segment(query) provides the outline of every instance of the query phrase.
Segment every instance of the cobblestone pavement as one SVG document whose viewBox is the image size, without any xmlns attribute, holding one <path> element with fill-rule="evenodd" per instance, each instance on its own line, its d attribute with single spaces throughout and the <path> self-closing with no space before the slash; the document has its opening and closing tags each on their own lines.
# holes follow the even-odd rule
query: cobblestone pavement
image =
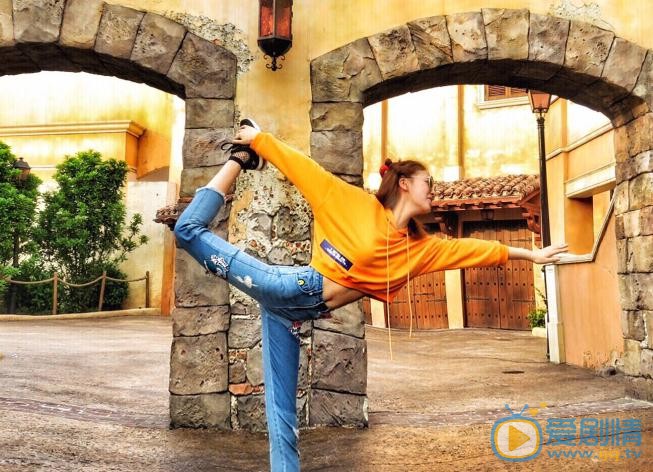
<svg viewBox="0 0 653 472">
<path fill-rule="evenodd" d="M 300 441 L 303 471 L 564 470 L 653 470 L 653 404 L 625 398 L 619 376 L 603 379 L 588 370 L 545 362 L 543 341 L 520 332 L 473 330 L 421 332 L 409 339 L 405 333 L 393 332 L 394 359 L 389 360 L 386 331 L 367 329 L 369 357 L 368 372 L 370 427 L 366 429 L 327 428 L 302 431 Z M 102 320 L 0 322 L 0 471 L 128 471 L 145 469 L 149 471 L 267 471 L 267 445 L 265 435 L 168 428 L 167 381 L 171 337 L 169 320 L 162 318 L 119 318 Z M 593 457 L 551 457 L 550 452 L 565 448 L 546 441 L 538 458 L 519 464 L 500 461 L 492 452 L 489 435 L 494 421 L 508 416 L 505 403 L 518 413 L 525 404 L 537 408 L 536 417 L 543 429 L 548 418 L 594 419 L 607 421 L 631 419 L 642 421 L 641 445 L 635 448 L 639 458 L 627 458 L 618 443 L 624 435 L 608 434 L 610 447 L 594 448 Z"/>
</svg>

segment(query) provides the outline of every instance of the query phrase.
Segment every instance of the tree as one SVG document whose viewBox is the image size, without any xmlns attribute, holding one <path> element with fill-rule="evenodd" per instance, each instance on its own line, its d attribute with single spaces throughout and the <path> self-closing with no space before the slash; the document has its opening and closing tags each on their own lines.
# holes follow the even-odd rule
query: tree
<svg viewBox="0 0 653 472">
<path fill-rule="evenodd" d="M 39 178 L 33 175 L 22 175 L 21 171 L 14 167 L 17 160 L 11 149 L 7 144 L 0 142 L 0 277 L 16 276 L 21 254 L 25 253 L 31 238 L 31 231 L 35 217 L 38 194 L 38 187 L 41 182 Z M 0 297 L 6 288 L 6 283 L 0 283 Z"/>
<path fill-rule="evenodd" d="M 58 185 L 58 190 L 44 194 L 44 207 L 38 218 L 38 225 L 33 234 L 46 266 L 57 270 L 61 277 L 73 283 L 83 283 L 99 276 L 105 269 L 111 277 L 125 277 L 118 269 L 119 264 L 125 261 L 129 253 L 148 241 L 147 237 L 139 234 L 142 221 L 140 213 L 135 215 L 127 223 L 122 188 L 126 181 L 128 167 L 125 162 L 112 159 L 102 160 L 99 152 L 88 150 L 67 158 L 58 165 L 54 178 Z M 81 311 L 94 308 L 98 303 L 96 286 L 91 290 L 65 288 L 61 304 L 66 311 Z M 107 299 L 112 301 L 106 308 L 117 308 L 127 295 L 125 284 L 107 283 Z M 121 291 L 122 295 L 116 297 L 116 290 Z"/>
</svg>

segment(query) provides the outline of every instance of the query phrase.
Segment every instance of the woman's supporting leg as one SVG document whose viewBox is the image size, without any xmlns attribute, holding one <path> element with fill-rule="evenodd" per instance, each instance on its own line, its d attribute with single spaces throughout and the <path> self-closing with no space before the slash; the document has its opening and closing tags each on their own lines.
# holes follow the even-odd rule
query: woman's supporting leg
<svg viewBox="0 0 653 472">
<path fill-rule="evenodd" d="M 184 249 L 206 268 L 215 274 L 224 278 L 249 295 L 262 302 L 262 325 L 265 395 L 270 447 L 271 471 L 299 472 L 298 437 L 296 399 L 299 359 L 299 340 L 289 319 L 264 308 L 265 302 L 282 298 L 294 303 L 298 296 L 307 305 L 315 304 L 316 295 L 303 293 L 298 287 L 292 288 L 292 284 L 284 284 L 282 279 L 289 278 L 296 279 L 294 272 L 285 277 L 277 270 L 245 253 L 211 232 L 208 227 L 224 203 L 224 193 L 228 191 L 241 168 L 232 162 L 228 162 L 204 189 L 199 190 L 191 203 L 176 222 L 175 233 L 179 246 Z"/>
<path fill-rule="evenodd" d="M 291 328 L 292 322 L 273 313 L 262 306 L 262 332 L 266 414 L 268 426 L 270 451 L 270 463 L 272 472 L 299 472 L 298 434 L 296 404 L 299 361 L 299 340 Z"/>
</svg>

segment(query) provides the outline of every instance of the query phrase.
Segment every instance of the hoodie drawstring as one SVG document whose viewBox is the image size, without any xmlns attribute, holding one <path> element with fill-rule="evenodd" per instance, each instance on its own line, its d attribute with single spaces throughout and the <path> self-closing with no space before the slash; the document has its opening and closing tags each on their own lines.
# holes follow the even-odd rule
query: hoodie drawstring
<svg viewBox="0 0 653 472">
<path fill-rule="evenodd" d="M 389 220 L 387 220 L 386 229 L 386 321 L 388 329 L 388 341 L 389 345 L 390 359 L 393 360 L 392 341 L 391 337 L 390 314 L 390 310 L 389 295 L 390 291 L 389 256 L 389 229 L 390 225 Z M 406 237 L 407 272 L 407 294 L 410 320 L 409 329 L 409 338 L 412 337 L 413 318 L 412 299 L 410 284 L 410 250 L 409 237 L 407 232 Z"/>
<path fill-rule="evenodd" d="M 410 317 L 409 332 L 409 338 L 412 337 L 413 317 L 411 289 L 410 286 L 410 256 L 409 241 L 408 234 L 406 234 L 406 240 L 407 262 L 407 292 L 409 312 Z"/>
<path fill-rule="evenodd" d="M 387 220 L 386 231 L 386 319 L 388 330 L 388 336 L 390 359 L 393 360 L 392 342 L 391 337 L 390 316 L 390 312 L 389 295 L 390 291 L 389 270 L 389 225 L 390 225 L 389 220 Z"/>
</svg>

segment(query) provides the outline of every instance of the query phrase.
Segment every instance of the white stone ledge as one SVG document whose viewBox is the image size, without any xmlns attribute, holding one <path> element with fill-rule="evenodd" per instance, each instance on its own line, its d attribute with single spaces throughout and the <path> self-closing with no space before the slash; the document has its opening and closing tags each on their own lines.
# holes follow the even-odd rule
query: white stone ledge
<svg viewBox="0 0 653 472">
<path fill-rule="evenodd" d="M 128 120 L 116 120 L 114 121 L 84 122 L 76 123 L 60 123 L 29 125 L 0 126 L 0 137 L 13 136 L 32 136 L 55 135 L 84 134 L 127 133 L 138 138 L 144 133 L 145 128 L 134 121 Z"/>
</svg>

